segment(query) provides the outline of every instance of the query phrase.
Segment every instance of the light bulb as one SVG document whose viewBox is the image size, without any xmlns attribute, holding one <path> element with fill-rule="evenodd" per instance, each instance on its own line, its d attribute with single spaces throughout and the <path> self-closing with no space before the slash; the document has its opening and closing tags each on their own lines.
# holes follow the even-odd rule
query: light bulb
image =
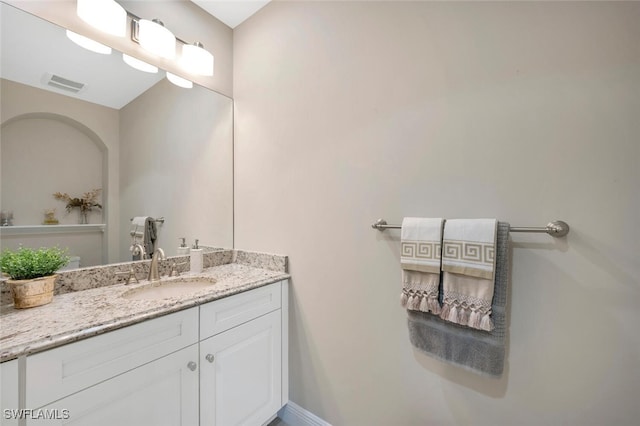
<svg viewBox="0 0 640 426">
<path fill-rule="evenodd" d="M 175 56 L 175 47 L 176 39 L 172 32 L 163 26 L 162 22 L 157 20 L 149 21 L 150 20 L 141 19 L 138 23 L 138 40 L 140 45 L 149 52 L 167 59 L 173 59 Z"/>
<path fill-rule="evenodd" d="M 93 52 L 103 54 L 111 54 L 112 50 L 111 48 L 107 46 L 97 42 L 87 37 L 80 35 L 69 30 L 66 30 L 66 34 L 68 38 L 78 45 Z"/>
<path fill-rule="evenodd" d="M 191 45 L 184 45 L 182 49 L 182 55 L 180 61 L 181 66 L 186 70 L 194 74 L 206 76 L 212 76 L 214 69 L 214 58 L 212 54 L 203 48 L 201 43 L 197 42 Z"/>
<path fill-rule="evenodd" d="M 157 73 L 159 69 L 155 66 L 138 59 L 130 56 L 123 53 L 123 61 L 132 67 L 138 70 L 145 72 L 152 73 Z"/>
<path fill-rule="evenodd" d="M 113 0 L 77 0 L 77 15 L 84 21 L 93 27 L 99 30 L 117 36 L 122 37 L 126 36 L 127 13 L 125 9 Z"/>
<path fill-rule="evenodd" d="M 188 80 L 168 72 L 166 74 L 167 79 L 173 84 L 183 88 L 187 88 L 189 89 L 193 87 L 193 83 L 192 82 Z"/>
</svg>

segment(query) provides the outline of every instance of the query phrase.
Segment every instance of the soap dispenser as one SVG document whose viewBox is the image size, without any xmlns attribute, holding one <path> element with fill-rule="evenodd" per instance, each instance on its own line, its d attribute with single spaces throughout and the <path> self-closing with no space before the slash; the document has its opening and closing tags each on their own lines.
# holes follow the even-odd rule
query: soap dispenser
<svg viewBox="0 0 640 426">
<path fill-rule="evenodd" d="M 193 273 L 201 273 L 203 270 L 203 251 L 198 245 L 198 239 L 196 239 L 194 244 L 190 251 L 190 271 Z"/>
<path fill-rule="evenodd" d="M 180 256 L 184 256 L 189 254 L 189 248 L 187 244 L 186 243 L 186 238 L 184 237 L 180 237 L 179 240 L 181 240 L 181 243 L 177 250 L 177 255 Z"/>
</svg>

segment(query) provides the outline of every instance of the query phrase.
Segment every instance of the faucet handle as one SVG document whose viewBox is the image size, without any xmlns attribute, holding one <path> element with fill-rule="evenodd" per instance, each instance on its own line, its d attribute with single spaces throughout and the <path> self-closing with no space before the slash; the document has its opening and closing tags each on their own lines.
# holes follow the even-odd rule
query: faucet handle
<svg viewBox="0 0 640 426">
<path fill-rule="evenodd" d="M 126 275 L 127 276 L 125 285 L 131 284 L 130 283 L 132 278 L 134 279 L 136 283 L 140 283 L 137 277 L 133 268 L 132 267 L 129 271 L 123 272 L 116 272 L 115 275 L 118 276 L 122 276 Z"/>
<path fill-rule="evenodd" d="M 189 263 L 187 262 L 183 262 L 179 263 L 173 262 L 171 266 L 171 271 L 169 275 L 171 277 L 175 277 L 180 275 L 180 272 L 179 272 L 177 267 L 186 265 Z"/>
</svg>

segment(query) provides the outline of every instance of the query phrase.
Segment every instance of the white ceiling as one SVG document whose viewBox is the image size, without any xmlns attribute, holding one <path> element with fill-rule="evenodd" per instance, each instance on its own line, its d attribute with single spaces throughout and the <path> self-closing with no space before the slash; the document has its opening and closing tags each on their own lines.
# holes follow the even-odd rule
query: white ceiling
<svg viewBox="0 0 640 426">
<path fill-rule="evenodd" d="M 217 0 L 190 0 L 194 3 L 230 27 L 234 28 L 266 5 L 271 0 L 225 0 L 221 1 Z"/>
</svg>

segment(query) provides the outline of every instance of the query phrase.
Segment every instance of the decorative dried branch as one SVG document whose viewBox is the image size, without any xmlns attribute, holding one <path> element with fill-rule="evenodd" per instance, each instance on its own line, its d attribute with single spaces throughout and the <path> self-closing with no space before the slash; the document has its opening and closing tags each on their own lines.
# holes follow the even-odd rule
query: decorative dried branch
<svg viewBox="0 0 640 426">
<path fill-rule="evenodd" d="M 65 193 L 57 192 L 53 194 L 54 198 L 66 202 L 66 209 L 69 213 L 73 208 L 80 208 L 80 210 L 84 212 L 88 212 L 95 208 L 101 209 L 102 205 L 96 202 L 97 199 L 102 189 L 98 188 L 84 193 L 81 197 L 72 197 Z"/>
</svg>

